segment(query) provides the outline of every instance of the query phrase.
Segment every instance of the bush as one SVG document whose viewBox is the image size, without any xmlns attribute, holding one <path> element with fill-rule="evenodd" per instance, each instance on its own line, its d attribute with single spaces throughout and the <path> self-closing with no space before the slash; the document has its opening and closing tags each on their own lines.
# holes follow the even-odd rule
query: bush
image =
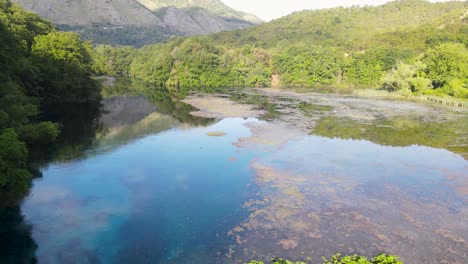
<svg viewBox="0 0 468 264">
<path fill-rule="evenodd" d="M 369 261 L 366 257 L 357 255 L 347 256 L 341 256 L 341 254 L 337 254 L 330 260 L 325 259 L 327 258 L 323 258 L 323 264 L 403 264 L 397 256 L 382 254 L 376 256 Z M 273 264 L 305 264 L 305 262 L 294 262 L 280 258 L 278 259 L 274 259 L 270 262 Z M 254 261 L 249 262 L 248 264 L 266 264 L 262 261 Z"/>
</svg>

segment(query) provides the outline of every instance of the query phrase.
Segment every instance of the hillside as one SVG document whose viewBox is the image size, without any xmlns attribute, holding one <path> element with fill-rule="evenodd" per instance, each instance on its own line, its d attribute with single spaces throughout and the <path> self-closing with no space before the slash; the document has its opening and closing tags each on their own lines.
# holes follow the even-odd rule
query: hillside
<svg viewBox="0 0 468 264">
<path fill-rule="evenodd" d="M 83 38 L 93 40 L 97 43 L 140 46 L 164 41 L 172 36 L 186 36 L 215 33 L 222 31 L 246 28 L 261 22 L 256 17 L 236 11 L 216 0 L 209 0 L 193 2 L 188 0 L 173 1 L 139 0 L 115 0 L 111 1 L 103 0 L 83 0 L 69 1 L 47 0 L 12 0 L 27 10 L 34 12 L 47 19 L 62 30 L 79 32 Z"/>
<path fill-rule="evenodd" d="M 137 2 L 125 0 L 115 0 L 111 1 L 101 0 L 56 1 L 51 0 L 13 0 L 24 8 L 40 15 L 46 18 L 55 24 L 59 25 L 80 26 L 95 24 L 109 24 L 119 26 L 164 26 L 161 20 L 157 17 L 149 10 Z"/>
<path fill-rule="evenodd" d="M 226 18 L 245 21 L 255 24 L 259 24 L 263 21 L 257 17 L 253 15 L 242 12 L 235 10 L 221 2 L 220 0 L 199 0 L 195 1 L 179 0 L 137 0 L 142 4 L 146 6 L 149 9 L 156 12 L 160 9 L 170 7 L 174 7 L 182 9 L 202 8 L 206 10 L 215 15 Z"/>
<path fill-rule="evenodd" d="M 384 89 L 391 92 L 399 91 L 406 94 L 450 96 L 468 99 L 468 43 L 467 2 L 433 3 L 415 0 L 394 1 L 378 7 L 353 7 L 301 12 L 264 24 L 246 29 L 198 37 L 178 38 L 163 44 L 149 46 L 133 52 L 103 48 L 97 50 L 105 73 L 121 72 L 158 86 L 165 86 L 183 95 L 191 89 L 214 90 L 225 87 L 300 87 L 315 88 L 338 87 L 349 89 L 366 88 Z"/>
<path fill-rule="evenodd" d="M 401 0 L 388 3 L 382 6 L 364 7 L 338 8 L 298 12 L 293 14 L 256 27 L 238 31 L 224 32 L 210 36 L 211 40 L 218 44 L 224 44 L 232 46 L 241 46 L 245 44 L 252 44 L 263 47 L 275 47 L 279 43 L 283 46 L 289 43 L 300 43 L 347 46 L 352 46 L 358 48 L 365 47 L 376 40 L 376 36 L 413 29 L 432 22 L 439 20 L 453 12 L 453 17 L 458 17 L 468 10 L 468 1 L 432 3 L 421 0 Z"/>
</svg>

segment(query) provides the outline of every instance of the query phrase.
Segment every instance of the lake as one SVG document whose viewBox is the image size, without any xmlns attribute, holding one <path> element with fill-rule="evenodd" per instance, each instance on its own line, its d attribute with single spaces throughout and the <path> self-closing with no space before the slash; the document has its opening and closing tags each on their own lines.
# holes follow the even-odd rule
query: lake
<svg viewBox="0 0 468 264">
<path fill-rule="evenodd" d="M 400 255 L 406 263 L 463 263 L 468 253 L 468 176 L 466 114 L 428 107 L 426 111 L 441 111 L 447 120 L 428 122 L 414 115 L 385 116 L 360 122 L 352 115 L 335 117 L 319 115 L 341 111 L 338 103 L 327 108 L 307 107 L 291 110 L 295 99 L 280 97 L 269 99 L 278 115 L 229 113 L 229 115 L 190 114 L 195 108 L 176 100 L 147 99 L 139 96 L 108 98 L 104 103 L 106 110 L 93 126 L 91 133 L 83 133 L 78 127 L 70 126 L 68 138 L 56 150 L 56 155 L 41 166 L 42 177 L 36 179 L 29 195 L 18 210 L 3 212 L 2 224 L 7 238 L 14 239 L 15 251 L 1 252 L 7 263 L 21 263 L 33 256 L 42 263 L 241 263 L 254 259 L 268 260 L 274 256 L 318 263 L 322 256 L 329 257 L 336 253 L 373 255 L 383 252 Z M 300 130 L 299 109 L 313 126 Z M 293 120 L 290 126 L 280 120 Z M 3 248 L 12 248 L 4 241 Z M 345 105 L 355 109 L 348 100 Z M 205 112 L 214 111 L 207 106 Z"/>
</svg>

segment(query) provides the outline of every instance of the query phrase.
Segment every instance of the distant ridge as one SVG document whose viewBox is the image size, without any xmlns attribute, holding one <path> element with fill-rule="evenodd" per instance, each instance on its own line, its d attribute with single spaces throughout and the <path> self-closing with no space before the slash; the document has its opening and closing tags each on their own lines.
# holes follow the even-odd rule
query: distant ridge
<svg viewBox="0 0 468 264">
<path fill-rule="evenodd" d="M 139 46 L 156 43 L 167 39 L 173 36 L 185 36 L 207 34 L 245 28 L 261 23 L 260 19 L 252 15 L 237 11 L 227 6 L 218 0 L 203 0 L 199 1 L 185 0 L 164 1 L 156 0 L 11 0 L 27 10 L 36 13 L 49 20 L 63 30 L 72 31 L 78 31 L 86 39 L 91 39 L 98 43 L 129 45 Z"/>
</svg>

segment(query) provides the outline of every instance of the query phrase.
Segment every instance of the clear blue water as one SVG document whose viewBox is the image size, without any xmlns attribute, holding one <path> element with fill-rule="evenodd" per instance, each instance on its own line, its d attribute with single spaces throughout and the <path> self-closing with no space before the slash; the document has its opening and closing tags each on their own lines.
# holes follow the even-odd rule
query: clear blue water
<svg viewBox="0 0 468 264">
<path fill-rule="evenodd" d="M 255 137 L 244 124 L 262 122 L 255 119 L 191 120 L 184 116 L 153 112 L 146 117 L 128 124 L 111 126 L 99 134 L 84 152 L 73 158 L 61 158 L 42 168 L 42 177 L 35 180 L 30 194 L 23 202 L 21 210 L 24 220 L 18 218 L 11 229 L 24 230 L 24 238 L 30 232 L 37 249 L 30 240 L 24 239 L 25 250 L 17 255 L 34 254 L 40 263 L 239 263 L 253 259 L 268 259 L 275 255 L 304 261 L 309 254 L 316 260 L 337 252 L 374 255 L 384 250 L 425 263 L 456 262 L 463 258 L 464 241 L 468 241 L 468 227 L 461 220 L 467 217 L 466 196 L 453 186 L 466 184 L 468 162 L 462 156 L 446 150 L 420 146 L 392 147 L 361 140 L 346 140 L 315 136 L 298 137 L 283 146 L 263 148 L 237 147 L 233 145 L 240 138 Z M 267 183 L 256 181 L 255 163 L 277 171 L 281 176 Z M 236 226 L 255 227 L 238 233 L 238 237 L 228 235 Z M 287 239 L 299 242 L 296 246 L 284 248 L 280 242 Z M 263 200 L 263 206 L 245 206 L 246 201 Z M 225 132 L 226 136 L 210 137 L 207 132 Z M 24 223 L 30 224 L 31 229 L 24 228 Z M 439 249 L 450 248 L 450 253 Z"/>
<path fill-rule="evenodd" d="M 30 195 L 23 204 L 23 213 L 28 221 L 34 225 L 33 236 L 38 245 L 37 255 L 40 263 L 84 263 L 97 261 L 103 263 L 136 261 L 142 264 L 146 261 L 184 263 L 191 258 L 213 260 L 229 241 L 220 241 L 231 227 L 244 219 L 247 213 L 242 207 L 248 195 L 248 185 L 253 174 L 248 165 L 255 153 L 240 150 L 232 145 L 238 138 L 248 136 L 250 131 L 242 124 L 253 120 L 227 119 L 208 127 L 175 127 L 164 132 L 144 137 L 110 151 L 91 150 L 95 155 L 79 160 L 62 163 L 53 163 L 43 170 L 43 177 L 35 181 Z M 207 132 L 222 131 L 228 134 L 222 137 L 208 137 Z"/>
</svg>

